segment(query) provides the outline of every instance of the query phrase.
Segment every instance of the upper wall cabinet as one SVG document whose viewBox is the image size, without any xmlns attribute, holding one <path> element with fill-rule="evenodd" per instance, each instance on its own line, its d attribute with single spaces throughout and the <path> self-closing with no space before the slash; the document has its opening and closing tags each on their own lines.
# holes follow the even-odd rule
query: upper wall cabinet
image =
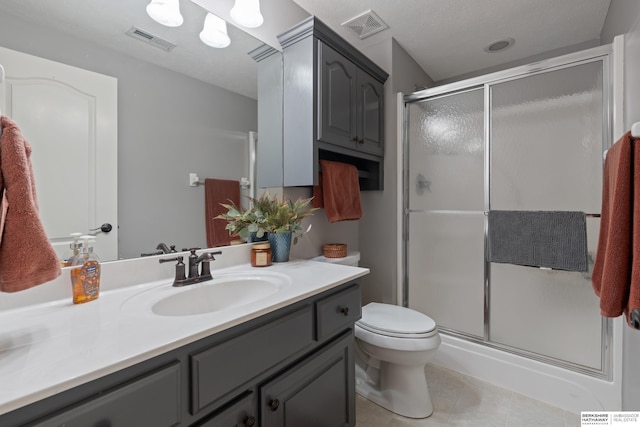
<svg viewBox="0 0 640 427">
<path fill-rule="evenodd" d="M 384 151 L 383 136 L 383 84 L 359 68 L 352 62 L 328 45 L 321 42 L 319 63 L 320 67 L 320 80 L 319 107 L 320 117 L 318 140 L 369 153 L 382 156 Z"/>
<path fill-rule="evenodd" d="M 316 18 L 311 17 L 278 37 L 283 48 L 284 73 L 283 94 L 283 186 L 304 186 L 318 184 L 319 160 L 326 159 L 353 164 L 359 169 L 361 190 L 382 190 L 384 143 L 383 116 L 384 112 L 383 85 L 389 75 Z"/>
</svg>

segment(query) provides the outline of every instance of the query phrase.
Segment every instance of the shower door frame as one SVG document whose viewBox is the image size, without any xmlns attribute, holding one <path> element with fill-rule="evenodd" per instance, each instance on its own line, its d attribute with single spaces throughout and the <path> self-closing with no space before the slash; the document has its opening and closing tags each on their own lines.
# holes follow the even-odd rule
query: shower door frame
<svg viewBox="0 0 640 427">
<path fill-rule="evenodd" d="M 490 206 L 490 192 L 491 98 L 491 87 L 497 84 L 520 79 L 535 75 L 598 61 L 602 61 L 603 136 L 603 154 L 613 143 L 613 72 L 612 49 L 610 44 L 537 62 L 416 92 L 403 96 L 399 108 L 402 114 L 402 192 L 402 212 L 400 248 L 401 258 L 401 305 L 409 307 L 409 279 L 408 275 L 409 235 L 409 191 L 410 187 L 409 166 L 409 121 L 408 112 L 410 104 L 439 98 L 482 88 L 484 97 L 483 123 L 484 163 L 484 242 L 485 250 L 484 273 L 484 335 L 481 339 L 474 335 L 438 326 L 439 332 L 502 351 L 598 378 L 608 380 L 612 380 L 613 319 L 602 317 L 601 356 L 601 365 L 600 369 L 590 367 L 496 342 L 490 340 L 490 263 L 486 256 L 488 244 L 488 224 L 487 217 Z"/>
</svg>

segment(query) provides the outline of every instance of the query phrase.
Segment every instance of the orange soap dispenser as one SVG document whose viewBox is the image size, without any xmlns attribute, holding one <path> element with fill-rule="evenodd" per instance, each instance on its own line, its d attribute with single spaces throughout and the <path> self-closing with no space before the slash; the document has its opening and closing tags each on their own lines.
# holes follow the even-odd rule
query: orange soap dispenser
<svg viewBox="0 0 640 427">
<path fill-rule="evenodd" d="M 101 268 L 98 256 L 93 251 L 93 247 L 89 244 L 95 241 L 95 237 L 90 235 L 81 235 L 82 243 L 80 253 L 72 258 L 71 263 L 71 278 L 73 294 L 73 304 L 79 304 L 91 301 L 97 299 L 99 295 L 100 285 L 100 272 Z"/>
</svg>

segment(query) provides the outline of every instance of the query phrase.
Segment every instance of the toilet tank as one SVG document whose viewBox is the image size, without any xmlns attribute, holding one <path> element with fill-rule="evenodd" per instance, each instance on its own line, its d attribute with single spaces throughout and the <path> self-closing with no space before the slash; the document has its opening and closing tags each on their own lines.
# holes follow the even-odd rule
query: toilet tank
<svg viewBox="0 0 640 427">
<path fill-rule="evenodd" d="M 346 257 L 338 258 L 328 258 L 322 255 L 315 257 L 311 259 L 313 261 L 326 262 L 350 266 L 355 266 L 355 267 L 359 266 L 360 257 L 360 253 L 357 251 L 349 251 Z"/>
</svg>

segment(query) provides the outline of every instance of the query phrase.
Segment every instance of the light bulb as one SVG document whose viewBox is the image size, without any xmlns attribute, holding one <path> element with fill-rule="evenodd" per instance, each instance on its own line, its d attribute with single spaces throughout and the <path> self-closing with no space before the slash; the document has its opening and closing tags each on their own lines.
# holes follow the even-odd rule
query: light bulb
<svg viewBox="0 0 640 427">
<path fill-rule="evenodd" d="M 230 39 L 227 34 L 226 22 L 217 16 L 207 12 L 204 23 L 203 30 L 201 31 L 199 36 L 203 43 L 215 48 L 224 48 L 230 45 Z"/>
<path fill-rule="evenodd" d="M 261 14 L 259 0 L 235 0 L 234 7 L 231 9 L 230 14 L 231 18 L 239 25 L 247 28 L 256 28 L 262 25 L 264 20 Z"/>
<path fill-rule="evenodd" d="M 151 18 L 160 24 L 171 27 L 179 27 L 184 21 L 179 9 L 179 0 L 153 0 L 146 6 L 146 11 Z"/>
</svg>

